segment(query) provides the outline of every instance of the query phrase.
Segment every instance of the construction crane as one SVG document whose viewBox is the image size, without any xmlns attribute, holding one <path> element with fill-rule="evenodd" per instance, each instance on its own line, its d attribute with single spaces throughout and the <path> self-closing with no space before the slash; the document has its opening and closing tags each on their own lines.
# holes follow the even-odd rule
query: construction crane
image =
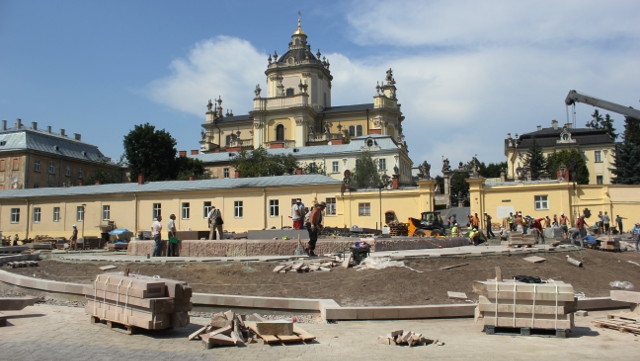
<svg viewBox="0 0 640 361">
<path fill-rule="evenodd" d="M 600 99 L 586 95 L 580 93 L 575 90 L 570 90 L 565 100 L 566 106 L 573 105 L 577 102 L 588 104 L 597 107 L 615 112 L 636 119 L 640 119 L 640 110 L 634 108 L 629 106 L 625 106 Z"/>
</svg>

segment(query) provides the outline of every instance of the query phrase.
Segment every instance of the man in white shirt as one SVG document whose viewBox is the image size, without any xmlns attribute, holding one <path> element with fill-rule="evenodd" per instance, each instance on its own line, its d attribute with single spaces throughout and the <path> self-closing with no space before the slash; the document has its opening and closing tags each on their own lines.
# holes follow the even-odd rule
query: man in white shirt
<svg viewBox="0 0 640 361">
<path fill-rule="evenodd" d="M 162 217 L 159 215 L 152 225 L 152 234 L 154 238 L 155 244 L 153 251 L 153 257 L 159 257 L 160 255 L 161 233 L 162 227 L 161 223 Z"/>
<path fill-rule="evenodd" d="M 293 221 L 293 228 L 296 229 L 302 229 L 303 227 L 303 220 L 305 215 L 304 212 L 304 206 L 301 202 L 301 199 L 296 199 L 296 201 L 292 207 L 292 213 L 291 217 Z"/>
<path fill-rule="evenodd" d="M 167 257 L 177 256 L 177 252 L 176 250 L 178 246 L 177 242 L 176 244 L 171 242 L 172 238 L 176 239 L 176 232 L 175 221 L 176 217 L 175 214 L 171 214 L 167 225 L 168 233 L 168 246 Z"/>
<path fill-rule="evenodd" d="M 223 233 L 222 227 L 223 223 L 220 210 L 216 208 L 216 207 L 212 205 L 210 210 L 207 216 L 209 224 L 210 229 L 209 240 L 222 239 Z"/>
</svg>

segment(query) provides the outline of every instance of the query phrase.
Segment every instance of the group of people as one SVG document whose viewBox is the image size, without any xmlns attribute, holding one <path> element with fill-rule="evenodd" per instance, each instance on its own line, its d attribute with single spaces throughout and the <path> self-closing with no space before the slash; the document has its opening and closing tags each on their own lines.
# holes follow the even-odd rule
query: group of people
<svg viewBox="0 0 640 361">
<path fill-rule="evenodd" d="M 292 213 L 291 217 L 293 222 L 293 229 L 307 229 L 309 236 L 309 241 L 304 250 L 305 254 L 312 257 L 316 257 L 315 250 L 316 245 L 319 233 L 320 233 L 323 227 L 322 223 L 323 221 L 323 212 L 326 207 L 326 202 L 321 202 L 316 204 L 310 209 L 304 205 L 299 197 L 292 206 Z"/>
<path fill-rule="evenodd" d="M 212 205 L 207 214 L 207 219 L 209 230 L 209 240 L 219 239 L 217 240 L 223 239 L 223 232 L 222 225 L 224 224 L 220 210 L 213 206 Z M 177 231 L 175 223 L 176 218 L 175 214 L 171 214 L 167 223 L 168 237 L 167 257 L 175 257 L 179 255 L 179 240 L 177 236 Z M 162 238 L 161 234 L 163 227 L 161 222 L 163 217 L 160 214 L 154 221 L 151 227 L 152 235 L 155 243 L 152 255 L 154 257 L 159 257 L 161 254 L 161 248 Z"/>
</svg>

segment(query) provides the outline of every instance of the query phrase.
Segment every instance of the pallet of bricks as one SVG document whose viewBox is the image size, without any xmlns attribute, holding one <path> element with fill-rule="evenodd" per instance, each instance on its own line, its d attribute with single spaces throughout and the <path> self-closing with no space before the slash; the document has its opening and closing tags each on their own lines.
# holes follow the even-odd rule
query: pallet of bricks
<svg viewBox="0 0 640 361">
<path fill-rule="evenodd" d="M 510 232 L 508 240 L 501 243 L 504 246 L 513 247 L 517 247 L 517 248 L 525 246 L 526 247 L 532 247 L 535 243 L 535 237 L 532 235 L 526 235 L 521 232 L 512 231 L 514 232 Z"/>
<path fill-rule="evenodd" d="M 192 307 L 191 301 L 192 291 L 191 287 L 185 282 L 138 275 L 125 275 L 121 272 L 118 273 L 107 273 L 98 275 L 93 285 L 85 287 L 85 293 L 87 301 L 85 311 L 90 314 L 92 323 L 106 324 L 107 327 L 122 330 L 131 335 L 135 327 L 150 330 L 158 330 L 183 327 L 189 324 L 190 319 L 188 313 Z"/>
<path fill-rule="evenodd" d="M 640 335 L 640 292 L 620 290 L 610 290 L 610 298 L 615 301 L 628 302 L 630 305 L 630 311 L 611 313 L 607 315 L 607 319 L 592 321 L 597 327 L 613 329 L 622 332 L 626 332 Z"/>
<path fill-rule="evenodd" d="M 401 223 L 397 222 L 399 223 L 392 223 L 388 224 L 388 226 L 390 230 L 390 236 L 407 236 L 408 234 L 408 223 Z"/>
<path fill-rule="evenodd" d="M 484 325 L 484 330 L 487 334 L 502 333 L 518 333 L 522 335 L 539 334 L 566 337 L 568 332 L 574 327 L 574 314 L 577 304 L 572 285 L 557 281 L 549 280 L 544 283 L 527 283 L 514 280 L 504 280 L 500 282 L 493 280 L 477 281 L 474 285 L 474 291 L 480 295 L 476 314 L 477 318 L 481 318 Z"/>
</svg>

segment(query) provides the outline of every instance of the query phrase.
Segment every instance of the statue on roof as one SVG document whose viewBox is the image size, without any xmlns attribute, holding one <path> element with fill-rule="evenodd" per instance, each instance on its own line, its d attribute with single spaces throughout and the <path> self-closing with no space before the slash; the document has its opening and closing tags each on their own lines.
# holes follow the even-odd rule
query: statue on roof
<svg viewBox="0 0 640 361">
<path fill-rule="evenodd" d="M 386 80 L 387 84 L 395 84 L 395 81 L 393 77 L 393 73 L 392 68 L 389 68 L 386 72 Z"/>
<path fill-rule="evenodd" d="M 261 93 L 261 89 L 259 84 L 257 84 L 255 89 L 254 92 L 256 97 L 259 97 Z"/>
<path fill-rule="evenodd" d="M 418 166 L 419 172 L 418 176 L 419 176 L 420 179 L 431 179 L 430 172 L 431 165 L 426 161 L 423 162 L 423 163 Z"/>
<path fill-rule="evenodd" d="M 447 172 L 451 170 L 450 162 L 447 157 L 443 161 L 442 171 L 443 173 Z"/>
<path fill-rule="evenodd" d="M 209 99 L 207 106 L 208 111 L 211 111 L 213 107 L 213 104 L 211 99 Z"/>
</svg>

